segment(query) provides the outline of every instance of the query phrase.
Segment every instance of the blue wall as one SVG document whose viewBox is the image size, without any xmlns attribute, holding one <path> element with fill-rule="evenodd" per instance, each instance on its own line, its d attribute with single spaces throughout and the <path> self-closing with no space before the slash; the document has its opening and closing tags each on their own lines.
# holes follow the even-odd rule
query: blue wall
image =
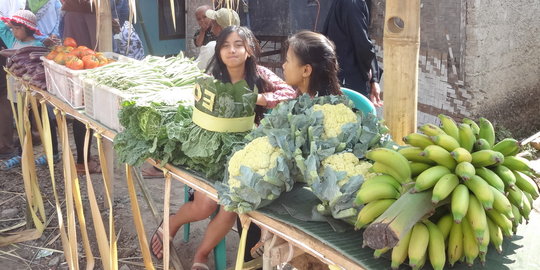
<svg viewBox="0 0 540 270">
<path fill-rule="evenodd" d="M 136 0 L 137 8 L 137 22 L 135 26 L 136 30 L 140 37 L 144 45 L 145 53 L 148 55 L 154 55 L 158 56 L 175 54 L 185 50 L 185 39 L 159 40 L 158 7 L 157 0 Z"/>
</svg>

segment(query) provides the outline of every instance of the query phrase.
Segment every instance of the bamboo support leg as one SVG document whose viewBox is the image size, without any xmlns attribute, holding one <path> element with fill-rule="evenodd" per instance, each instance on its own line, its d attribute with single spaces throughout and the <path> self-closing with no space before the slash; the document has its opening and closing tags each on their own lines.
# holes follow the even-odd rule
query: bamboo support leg
<svg viewBox="0 0 540 270">
<path fill-rule="evenodd" d="M 109 193 L 111 201 L 111 202 L 114 201 L 114 187 L 113 182 L 115 178 L 114 177 L 114 155 L 113 142 L 109 140 L 105 139 L 104 138 L 103 143 L 106 161 L 107 163 L 108 173 L 108 179 L 111 180 L 106 183 Z M 108 204 L 109 201 L 104 201 L 106 209 L 110 207 Z"/>
</svg>

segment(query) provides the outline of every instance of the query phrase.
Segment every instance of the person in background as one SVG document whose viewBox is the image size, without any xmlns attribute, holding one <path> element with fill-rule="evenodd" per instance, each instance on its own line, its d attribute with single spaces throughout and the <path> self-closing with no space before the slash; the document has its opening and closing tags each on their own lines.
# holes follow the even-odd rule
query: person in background
<svg viewBox="0 0 540 270">
<path fill-rule="evenodd" d="M 374 47 L 368 36 L 369 12 L 365 0 L 334 0 L 328 13 L 322 32 L 325 35 L 335 44 L 338 61 L 341 68 L 338 74 L 340 84 L 344 87 L 354 90 L 369 98 L 376 107 L 382 106 L 382 101 L 380 95 L 379 79 L 381 74 L 376 60 Z"/>
<path fill-rule="evenodd" d="M 212 31 L 212 20 L 207 17 L 206 14 L 207 11 L 213 9 L 208 5 L 204 5 L 198 7 L 195 11 L 195 16 L 200 29 L 197 30 L 194 35 L 193 40 L 196 47 L 200 47 L 207 44 L 211 41 L 216 40 L 216 35 Z"/>
<path fill-rule="evenodd" d="M 59 31 L 59 26 L 61 18 L 61 13 L 62 3 L 58 0 L 50 0 L 46 1 L 42 0 L 27 0 L 27 6 L 32 12 L 36 14 L 37 20 L 37 27 L 43 35 L 35 35 L 36 39 L 40 40 L 45 46 L 49 47 L 54 45 L 54 43 L 59 41 L 60 34 Z"/>
<path fill-rule="evenodd" d="M 209 70 L 215 78 L 224 82 L 233 83 L 245 80 L 252 89 L 256 86 L 260 91 L 257 101 L 256 118 L 260 120 L 266 108 L 272 108 L 282 101 L 297 97 L 295 91 L 276 75 L 269 70 L 257 64 L 257 58 L 260 52 L 259 45 L 252 32 L 248 28 L 237 26 L 231 26 L 224 29 L 218 37 L 213 60 Z M 209 254 L 212 250 L 230 230 L 236 221 L 237 213 L 229 212 L 221 208 L 218 213 L 211 221 L 206 230 L 203 240 L 195 252 L 192 270 L 208 269 L 207 262 Z M 170 235 L 172 239 L 183 224 L 202 220 L 207 218 L 218 209 L 218 204 L 203 193 L 195 192 L 194 200 L 183 204 L 180 208 L 169 220 Z M 161 224 L 150 239 L 150 248 L 153 255 L 160 259 L 163 255 L 162 229 Z"/>
</svg>

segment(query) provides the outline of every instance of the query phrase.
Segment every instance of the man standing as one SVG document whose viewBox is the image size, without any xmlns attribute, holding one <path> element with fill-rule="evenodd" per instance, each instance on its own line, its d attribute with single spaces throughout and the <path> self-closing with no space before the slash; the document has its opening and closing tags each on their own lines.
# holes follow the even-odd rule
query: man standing
<svg viewBox="0 0 540 270">
<path fill-rule="evenodd" d="M 369 13 L 367 5 L 365 0 L 334 0 L 331 6 L 323 28 L 322 33 L 335 43 L 338 62 L 340 66 L 339 79 L 342 86 L 356 91 L 363 94 L 371 100 L 375 106 L 382 106 L 382 101 L 380 97 L 379 78 L 379 70 L 375 54 L 375 49 L 368 36 Z"/>
</svg>

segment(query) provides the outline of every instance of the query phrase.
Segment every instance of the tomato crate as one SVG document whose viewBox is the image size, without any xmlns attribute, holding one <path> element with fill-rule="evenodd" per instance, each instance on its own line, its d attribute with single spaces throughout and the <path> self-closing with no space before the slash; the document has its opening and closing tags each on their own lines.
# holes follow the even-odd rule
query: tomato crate
<svg viewBox="0 0 540 270">
<path fill-rule="evenodd" d="M 118 132 L 124 130 L 119 121 L 118 115 L 122 102 L 129 97 L 129 95 L 117 89 L 100 84 L 91 79 L 84 79 L 83 82 L 84 92 L 85 114 L 109 128 Z"/>
</svg>

